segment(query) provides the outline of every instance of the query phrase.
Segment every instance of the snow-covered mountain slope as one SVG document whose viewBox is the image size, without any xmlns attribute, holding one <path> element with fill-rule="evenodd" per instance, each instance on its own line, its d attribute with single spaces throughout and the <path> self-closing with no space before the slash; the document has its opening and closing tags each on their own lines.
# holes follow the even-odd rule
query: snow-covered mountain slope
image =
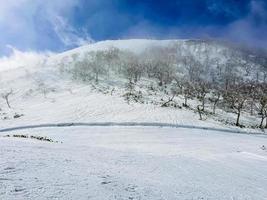
<svg viewBox="0 0 267 200">
<path fill-rule="evenodd" d="M 181 53 L 204 51 L 202 52 L 210 51 L 210 55 L 220 58 L 224 58 L 223 53 L 229 48 L 215 43 L 206 43 L 202 41 L 180 40 L 165 40 L 161 41 L 153 40 L 120 40 L 118 41 L 106 41 L 93 44 L 55 55 L 51 55 L 35 60 L 34 64 L 30 63 L 31 60 L 11 69 L 0 71 L 1 83 L 1 94 L 4 94 L 12 90 L 13 92 L 9 99 L 11 108 L 8 108 L 4 98 L 0 98 L 1 116 L 0 128 L 32 124 L 48 123 L 71 122 L 154 122 L 169 123 L 185 125 L 195 125 L 209 127 L 226 127 L 223 123 L 219 122 L 220 117 L 226 115 L 224 111 L 219 111 L 216 117 L 210 117 L 201 122 L 197 114 L 194 110 L 183 108 L 162 108 L 160 102 L 167 101 L 170 96 L 161 92 L 156 95 L 149 93 L 145 93 L 145 103 L 127 103 L 123 96 L 125 92 L 123 89 L 125 82 L 121 77 L 112 77 L 112 81 L 106 79 L 98 84 L 80 82 L 76 80 L 72 80 L 70 75 L 60 72 L 62 65 L 73 62 L 73 58 L 77 61 L 91 51 L 105 50 L 112 48 L 118 48 L 124 51 L 132 51 L 140 54 L 148 48 L 159 46 L 167 47 L 171 45 L 175 45 L 188 50 Z M 252 117 L 244 117 L 243 120 L 249 125 L 256 121 L 258 123 L 259 120 Z M 184 102 L 183 98 L 178 96 L 174 98 L 180 106 Z M 234 114 L 227 114 L 227 120 L 234 121 Z M 148 80 L 143 80 L 138 86 L 142 91 L 142 87 L 146 84 Z M 197 104 L 195 100 L 189 101 L 193 105 Z"/>
<path fill-rule="evenodd" d="M 236 115 L 218 108 L 216 114 L 211 114 L 212 108 L 210 104 L 206 105 L 207 112 L 200 121 L 196 108 L 200 101 L 196 99 L 188 99 L 188 106 L 182 106 L 184 99 L 182 95 L 173 96 L 172 106 L 162 107 L 163 103 L 170 100 L 171 83 L 165 86 L 159 86 L 157 81 L 143 76 L 135 85 L 136 95 L 142 94 L 142 98 L 137 101 L 130 101 L 125 98 L 129 90 L 126 79 L 115 73 L 98 77 L 100 81 L 74 79 L 72 71 L 90 52 L 114 48 L 119 48 L 122 52 L 132 51 L 141 56 L 147 48 L 152 48 L 156 46 L 169 47 L 173 45 L 184 50 L 179 53 L 189 55 L 200 63 L 205 53 L 219 58 L 220 62 L 225 62 L 229 48 L 215 43 L 209 44 L 202 41 L 188 41 L 123 40 L 101 42 L 55 55 L 33 57 L 28 55 L 16 57 L 15 61 L 4 59 L 5 69 L 0 71 L 0 199 L 10 200 L 33 199 L 112 199 L 152 200 L 161 199 L 174 200 L 207 199 L 265 200 L 267 196 L 266 190 L 267 138 L 262 130 L 247 128 L 259 123 L 259 117 L 242 113 L 241 120 L 248 127 L 243 129 L 234 127 L 230 124 L 235 121 Z M 22 127 L 36 124 L 35 129 Z M 260 134 L 247 134 L 250 132 L 260 132 Z M 255 70 L 247 76 L 254 76 Z M 9 94 L 8 99 L 2 98 Z M 241 129 L 243 134 L 237 134 Z M 12 127 L 17 129 L 6 129 Z M 226 124 L 227 119 L 230 123 Z"/>
<path fill-rule="evenodd" d="M 192 56 L 192 58 L 201 63 L 205 65 L 204 61 L 214 62 L 214 67 L 217 67 L 218 64 L 226 64 L 233 61 L 232 60 L 238 61 L 244 65 L 249 63 L 250 68 L 254 68 L 253 73 L 257 72 L 259 66 L 254 57 L 262 56 L 248 49 L 235 46 L 230 44 L 211 40 L 158 40 L 136 39 L 130 39 L 128 40 L 113 40 L 103 41 L 84 46 L 68 51 L 59 54 L 53 57 L 53 62 L 57 61 L 57 64 L 61 64 L 65 62 L 70 61 L 77 57 L 78 58 L 82 58 L 87 55 L 88 52 L 95 51 L 103 51 L 108 50 L 114 48 L 124 51 L 129 51 L 133 52 L 137 54 L 143 54 L 147 50 L 154 47 L 173 48 L 175 53 L 179 55 L 188 57 Z M 247 74 L 243 71 L 249 70 L 242 66 L 241 73 Z"/>
<path fill-rule="evenodd" d="M 1 105 L 3 105 L 2 112 L 7 114 L 3 114 L 2 117 L 1 128 L 32 124 L 70 122 L 155 122 L 179 124 L 188 125 L 192 124 L 202 126 L 207 126 L 212 127 L 221 126 L 220 123 L 213 120 L 209 121 L 199 121 L 197 116 L 194 112 L 181 109 L 180 111 L 172 108 L 162 108 L 158 105 L 143 104 L 135 103 L 128 104 L 121 96 L 119 91 L 115 91 L 113 95 L 110 95 L 111 89 L 105 89 L 110 93 L 104 94 L 89 86 L 81 84 L 73 84 L 73 82 L 67 82 L 61 81 L 54 85 L 50 86 L 44 85 L 45 89 L 41 86 L 36 86 L 32 87 L 33 82 L 29 81 L 23 84 L 17 79 L 17 83 L 12 86 L 14 93 L 10 98 L 11 109 L 7 108 L 3 99 L 1 99 Z M 13 120 L 14 113 L 23 114 L 23 116 Z M 43 94 L 43 90 L 48 90 L 46 95 Z M 20 86 L 28 88 L 19 90 Z M 6 119 L 3 117 L 9 117 Z"/>
</svg>

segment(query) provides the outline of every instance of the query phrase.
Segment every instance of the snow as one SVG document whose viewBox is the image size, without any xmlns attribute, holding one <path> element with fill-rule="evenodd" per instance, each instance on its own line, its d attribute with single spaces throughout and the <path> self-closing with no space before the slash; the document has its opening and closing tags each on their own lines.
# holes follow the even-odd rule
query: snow
<svg viewBox="0 0 267 200">
<path fill-rule="evenodd" d="M 58 55 L 60 57 L 73 55 L 71 54 L 79 54 L 85 52 L 103 50 L 107 50 L 112 47 L 119 48 L 117 49 L 124 50 L 128 50 L 132 51 L 136 53 L 140 53 L 148 48 L 152 46 L 166 46 L 174 42 L 174 41 L 177 42 L 182 43 L 188 40 L 158 40 L 138 39 L 130 39 L 126 40 L 112 40 L 102 41 L 83 46 L 63 53 Z"/>
<path fill-rule="evenodd" d="M 8 134 L 23 134 L 45 136 L 63 143 L 50 143 L 28 139 L 0 137 L 0 199 L 100 199 L 149 199 L 153 200 L 160 199 L 232 199 L 239 200 L 248 199 L 263 200 L 267 198 L 267 151 L 261 149 L 262 145 L 266 146 L 267 140 L 266 135 L 226 134 L 221 132 L 202 130 L 194 130 L 170 128 L 142 127 L 71 127 L 67 128 L 45 128 L 30 130 L 23 130 L 11 132 Z M 2 137 L 7 133 L 1 133 Z"/>
<path fill-rule="evenodd" d="M 0 59 L 1 66 L 5 66 L 0 71 L 0 95 L 4 93 L 8 92 L 12 89 L 14 94 L 10 95 L 10 100 L 11 108 L 8 108 L 4 99 L 0 97 L 0 107 L 1 129 L 11 127 L 52 123 L 76 123 L 109 122 L 166 123 L 185 126 L 197 126 L 217 128 L 224 128 L 237 129 L 219 121 L 224 118 L 231 122 L 235 122 L 235 115 L 221 110 L 217 110 L 217 116 L 209 117 L 205 121 L 200 121 L 197 113 L 189 109 L 162 108 L 159 104 L 149 104 L 132 103 L 128 104 L 122 97 L 125 92 L 123 89 L 125 82 L 121 81 L 120 77 L 112 77 L 113 81 L 105 80 L 101 80 L 101 84 L 97 85 L 93 88 L 91 83 L 80 83 L 61 73 L 59 68 L 64 59 L 72 59 L 72 56 L 76 54 L 80 55 L 89 51 L 93 51 L 107 49 L 111 47 L 116 47 L 121 49 L 135 51 L 140 53 L 147 48 L 153 46 L 163 46 L 175 43 L 183 45 L 188 45 L 188 50 L 194 45 L 187 40 L 143 40 L 131 40 L 105 41 L 92 44 L 59 54 L 48 54 L 43 55 L 31 52 L 22 53 L 14 49 L 14 54 L 9 58 L 4 58 Z M 148 102 L 153 101 L 159 102 L 161 98 L 167 100 L 170 97 L 162 92 L 154 96 L 146 92 L 144 97 Z M 242 114 L 241 121 L 248 126 L 253 125 L 258 125 L 260 119 Z M 179 96 L 174 99 L 180 106 L 184 102 L 183 98 Z M 189 104 L 194 108 L 198 102 L 189 100 Z M 23 116 L 14 120 L 14 114 L 20 114 Z M 143 82 L 141 80 L 140 85 L 148 85 L 151 82 Z M 219 52 L 220 47 L 210 46 Z M 249 132 L 257 132 L 260 130 L 249 130 Z M 111 94 L 112 89 L 115 89 L 112 96 Z M 141 86 L 138 89 L 145 91 Z M 6 68 L 10 65 L 9 69 Z"/>
<path fill-rule="evenodd" d="M 185 109 L 163 108 L 157 105 L 134 103 L 129 104 L 119 95 L 103 94 L 93 90 L 88 86 L 62 83 L 61 86 L 53 86 L 56 88 L 56 92 L 50 92 L 45 98 L 42 94 L 34 92 L 28 94 L 26 91 L 16 89 L 16 87 L 12 87 L 15 92 L 10 101 L 12 107 L 11 109 L 7 108 L 3 99 L 0 100 L 1 104 L 4 105 L 2 113 L 8 113 L 1 116 L 9 118 L 1 121 L 0 129 L 19 126 L 53 123 L 81 123 L 104 122 L 129 123 L 127 122 L 143 123 L 167 123 L 175 125 L 190 126 L 195 125 L 193 126 L 227 129 L 238 131 L 242 131 L 234 127 L 224 125 L 220 122 L 210 118 L 204 121 L 199 120 L 199 118 L 197 114 L 190 110 Z M 23 116 L 14 120 L 13 118 L 14 113 L 23 114 Z M 20 86 L 27 87 L 24 82 L 18 85 Z M 249 130 L 249 132 L 259 132 L 259 130 Z M 61 90 L 59 87 L 64 87 Z"/>
<path fill-rule="evenodd" d="M 11 108 L 8 108 L 3 98 L 0 98 L 1 109 L 0 114 L 1 121 L 0 125 L 0 129 L 19 126 L 32 125 L 51 123 L 80 123 L 103 122 L 126 122 L 167 123 L 175 125 L 198 126 L 216 128 L 227 128 L 237 130 L 233 127 L 227 126 L 213 118 L 209 118 L 200 122 L 198 115 L 191 110 L 184 108 L 180 109 L 168 108 L 163 108 L 158 105 L 148 104 L 132 103 L 128 104 L 122 96 L 124 91 L 117 84 L 112 85 L 108 83 L 100 84 L 94 88 L 89 84 L 76 82 L 64 76 L 58 72 L 58 69 L 53 66 L 29 66 L 27 67 L 21 67 L 0 72 L 0 84 L 1 82 L 0 94 L 10 91 L 12 89 L 14 93 L 10 97 Z M 220 116 L 227 116 L 234 121 L 235 116 L 222 112 Z M 182 106 L 183 100 L 180 96 L 174 99 Z M 14 120 L 15 113 L 24 115 Z M 148 95 L 146 98 L 154 99 L 154 96 Z M 168 100 L 169 96 L 158 96 Z M 259 123 L 253 117 L 250 121 Z M 259 130 L 247 130 L 250 132 L 259 132 Z M 113 88 L 116 88 L 112 96 L 111 93 Z M 99 92 L 99 90 L 104 90 L 108 93 Z M 194 106 L 195 102 L 188 101 Z M 47 94 L 42 94 L 45 90 Z M 244 121 L 244 117 L 240 120 Z"/>
<path fill-rule="evenodd" d="M 267 134 L 255 134 L 258 130 L 250 130 L 235 128 L 224 124 L 211 117 L 201 121 L 194 111 L 184 108 L 165 108 L 152 104 L 128 103 L 124 100 L 119 78 L 117 83 L 106 82 L 95 87 L 88 84 L 76 82 L 59 72 L 58 64 L 76 54 L 83 54 L 89 51 L 101 50 L 115 47 L 140 53 L 148 47 L 155 45 L 167 45 L 174 41 L 138 40 L 122 40 L 120 41 L 107 41 L 89 45 L 56 55 L 44 55 L 14 51 L 13 57 L 0 59 L 0 64 L 5 67 L 0 69 L 0 94 L 11 90 L 15 92 L 10 97 L 11 108 L 8 108 L 4 99 L 0 97 L 0 199 L 8 200 L 35 199 L 156 199 L 232 199 L 237 200 L 249 199 L 262 200 L 267 199 L 267 151 L 262 146 L 267 146 Z M 60 143 L 52 143 L 30 139 L 3 137 L 8 134 L 22 134 L 48 137 Z M 33 129 L 29 128 L 21 130 L 11 131 L 5 129 L 23 126 L 40 126 Z M 218 117 L 225 116 L 234 119 L 233 115 L 218 110 Z M 58 126 L 69 123 L 83 126 L 68 127 Z M 242 116 L 242 122 L 246 120 L 259 123 L 253 118 L 246 118 Z M 180 96 L 174 99 L 181 105 L 183 101 Z M 14 114 L 23 114 L 18 118 L 14 118 Z M 146 95 L 149 100 L 157 97 Z M 55 127 L 43 127 L 46 123 Z M 195 105 L 195 102 L 190 100 L 189 105 Z M 156 98 L 169 98 L 163 95 Z M 236 134 L 242 130 L 243 134 Z M 175 42 L 185 43 L 181 40 Z"/>
</svg>

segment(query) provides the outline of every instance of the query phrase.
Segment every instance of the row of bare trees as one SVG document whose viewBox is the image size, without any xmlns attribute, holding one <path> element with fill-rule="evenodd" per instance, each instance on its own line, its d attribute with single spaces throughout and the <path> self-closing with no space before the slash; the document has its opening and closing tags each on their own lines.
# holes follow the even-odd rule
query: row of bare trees
<svg viewBox="0 0 267 200">
<path fill-rule="evenodd" d="M 190 49 L 175 45 L 171 45 L 166 47 L 161 47 L 157 46 L 151 47 L 140 53 L 135 53 L 125 50 L 123 51 L 116 48 L 111 48 L 107 50 L 91 52 L 86 55 L 83 59 L 75 60 L 73 66 L 72 72 L 74 77 L 85 81 L 92 80 L 98 83 L 100 77 L 111 77 L 115 74 L 127 79 L 128 85 L 134 85 L 143 78 L 154 80 L 158 83 L 158 88 L 163 88 L 174 83 L 169 101 L 172 101 L 176 95 L 182 95 L 184 98 L 183 106 L 188 107 L 188 99 L 198 99 L 200 103 L 197 107 L 201 120 L 203 113 L 207 112 L 207 107 L 211 108 L 213 115 L 218 107 L 226 111 L 236 113 L 236 126 L 241 126 L 240 119 L 243 112 L 251 115 L 258 116 L 261 120 L 259 127 L 263 127 L 267 128 L 267 65 L 267 59 L 263 57 L 252 56 L 241 51 L 234 51 L 230 49 L 224 49 L 220 56 L 215 56 L 212 52 L 208 52 L 208 47 L 203 49 L 200 45 L 197 49 Z M 264 126 L 264 120 L 266 120 L 266 124 Z"/>
<path fill-rule="evenodd" d="M 267 83 L 249 82 L 241 81 L 234 84 L 229 85 L 227 89 L 223 87 L 217 85 L 213 85 L 208 82 L 196 82 L 194 83 L 186 82 L 183 87 L 184 87 L 181 93 L 184 97 L 184 106 L 188 106 L 187 102 L 189 98 L 196 98 L 200 101 L 200 105 L 197 106 L 197 109 L 200 115 L 200 119 L 202 119 L 202 115 L 206 110 L 207 104 L 212 106 L 212 113 L 215 114 L 218 107 L 228 112 L 228 111 L 232 112 L 236 114 L 236 119 L 235 126 L 241 126 L 240 119 L 242 112 L 247 112 L 245 113 L 259 117 L 261 118 L 259 126 L 261 128 L 267 128 Z M 266 119 L 265 125 L 263 124 L 265 119 Z"/>
</svg>

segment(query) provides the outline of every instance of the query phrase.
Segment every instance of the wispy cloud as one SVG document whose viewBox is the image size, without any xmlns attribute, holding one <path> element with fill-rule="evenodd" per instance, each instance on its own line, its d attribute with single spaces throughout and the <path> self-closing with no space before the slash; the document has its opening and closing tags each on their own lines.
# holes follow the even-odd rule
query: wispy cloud
<svg viewBox="0 0 267 200">
<path fill-rule="evenodd" d="M 52 21 L 53 27 L 55 32 L 65 46 L 69 47 L 76 46 L 80 46 L 88 44 L 93 42 L 93 40 L 89 35 L 87 31 L 83 28 L 82 28 L 78 30 L 72 27 L 63 17 L 59 16 L 55 16 L 55 17 Z"/>
<path fill-rule="evenodd" d="M 6 50 L 5 45 L 10 44 L 24 50 L 29 49 L 57 49 L 56 46 L 65 46 L 80 45 L 92 41 L 89 34 L 82 30 L 77 30 L 68 23 L 68 17 L 72 16 L 74 7 L 79 6 L 79 0 L 55 0 L 51 1 L 35 0 L 10 0 L 0 3 L 0 30 L 1 34 L 0 43 L 0 53 Z"/>
</svg>

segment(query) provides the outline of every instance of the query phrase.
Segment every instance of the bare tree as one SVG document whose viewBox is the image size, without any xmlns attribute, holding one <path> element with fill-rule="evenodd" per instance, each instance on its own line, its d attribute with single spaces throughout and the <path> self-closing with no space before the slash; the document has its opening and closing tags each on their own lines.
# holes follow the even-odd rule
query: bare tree
<svg viewBox="0 0 267 200">
<path fill-rule="evenodd" d="M 193 97 L 194 93 L 194 88 L 190 82 L 188 81 L 184 81 L 182 84 L 182 93 L 184 97 L 184 101 L 183 105 L 184 107 L 188 107 L 188 99 L 192 97 Z"/>
<path fill-rule="evenodd" d="M 5 100 L 8 107 L 11 108 L 9 100 L 10 95 L 14 94 L 13 93 L 13 91 L 11 88 L 11 90 L 2 94 L 2 98 Z"/>
<path fill-rule="evenodd" d="M 261 128 L 263 128 L 264 119 L 266 119 L 266 123 L 265 128 L 267 128 L 267 85 L 263 83 L 259 85 L 258 84 L 257 91 L 257 102 L 259 103 L 255 104 L 259 106 L 256 106 L 257 110 L 258 111 L 261 118 L 260 127 Z"/>
<path fill-rule="evenodd" d="M 212 93 L 211 91 L 211 96 L 209 98 L 210 102 L 213 104 L 213 114 L 217 113 L 216 112 L 216 107 L 220 100 L 221 96 L 221 92 L 220 90 L 216 88 L 217 89 L 213 89 Z"/>
<path fill-rule="evenodd" d="M 143 70 L 140 64 L 140 60 L 139 60 L 138 56 L 133 53 L 129 52 L 125 52 L 122 58 L 122 63 L 123 67 L 122 72 L 124 76 L 128 81 L 130 83 L 137 83 L 138 79 L 139 81 L 142 75 L 143 71 Z"/>
<path fill-rule="evenodd" d="M 156 78 L 159 82 L 159 87 L 172 82 L 171 81 L 174 79 L 175 71 L 176 73 L 174 64 L 175 58 L 172 48 L 154 47 L 149 49 L 148 49 L 146 53 L 147 54 L 146 65 L 149 67 L 148 72 L 149 76 Z"/>
<path fill-rule="evenodd" d="M 246 82 L 248 93 L 248 102 L 250 109 L 250 114 L 253 115 L 254 113 L 254 112 L 255 108 L 254 110 L 256 100 L 258 93 L 257 95 L 259 88 L 259 84 L 256 83 L 258 82 L 250 81 L 247 84 Z"/>
<path fill-rule="evenodd" d="M 119 66 L 119 62 L 120 58 L 119 59 L 120 51 L 118 48 L 114 47 L 110 47 L 105 53 L 105 58 L 107 66 L 107 75 L 109 76 L 112 71 L 117 72 L 118 72 L 117 69 L 118 71 L 117 67 Z"/>
<path fill-rule="evenodd" d="M 95 78 L 93 77 L 92 76 L 91 67 L 92 63 L 91 62 L 88 58 L 85 58 L 81 61 L 77 61 L 74 66 L 73 73 L 73 78 L 79 80 L 85 81 L 89 81 Z"/>
<path fill-rule="evenodd" d="M 203 66 L 199 61 L 194 58 L 194 56 L 189 54 L 189 55 L 183 57 L 183 64 L 186 70 L 185 73 L 189 80 L 189 81 L 193 83 L 196 82 L 201 81 L 199 80 L 205 77 L 201 77 L 204 75 Z"/>
<path fill-rule="evenodd" d="M 197 82 L 195 83 L 195 87 L 197 94 L 197 96 L 201 102 L 202 110 L 203 111 L 205 111 L 205 107 L 206 97 L 209 92 L 210 86 L 211 85 L 207 82 L 203 81 L 199 82 Z"/>
<path fill-rule="evenodd" d="M 38 84 L 38 90 L 43 94 L 44 98 L 47 98 L 47 94 L 52 90 L 52 88 L 48 88 L 50 87 L 43 82 L 41 80 Z"/>
<path fill-rule="evenodd" d="M 239 78 L 238 73 L 238 68 L 237 68 L 240 64 L 236 59 L 236 58 L 232 53 L 226 62 L 224 66 L 224 70 L 222 74 L 222 79 L 221 77 L 224 87 L 225 91 L 227 91 L 231 85 L 237 84 L 236 83 Z"/>
<path fill-rule="evenodd" d="M 261 107 L 260 116 L 261 114 L 261 119 L 260 128 L 263 128 L 263 122 L 265 118 L 266 120 L 265 128 L 267 128 L 267 98 L 266 96 L 262 98 L 260 102 Z"/>
<path fill-rule="evenodd" d="M 106 52 L 104 51 L 96 51 L 98 52 L 94 52 L 92 56 L 93 57 L 91 65 L 92 72 L 94 73 L 95 81 L 97 84 L 99 81 L 99 75 L 101 75 L 105 74 L 106 71 L 105 66 L 107 62 L 106 61 Z"/>
<path fill-rule="evenodd" d="M 94 80 L 97 84 L 99 81 L 99 77 L 100 75 L 104 75 L 107 73 L 106 66 L 108 61 L 106 60 L 108 59 L 107 56 L 108 56 L 106 51 L 98 51 L 94 52 L 90 52 L 86 54 L 83 60 L 79 61 L 76 62 L 74 66 L 73 75 L 75 79 L 82 79 L 83 81 L 87 81 Z"/>
<path fill-rule="evenodd" d="M 224 93 L 224 99 L 226 102 L 230 107 L 237 115 L 236 122 L 236 126 L 240 126 L 240 119 L 241 113 L 244 108 L 246 102 L 248 98 L 247 89 L 246 85 L 243 83 L 239 83 L 235 85 L 231 85 L 228 89 L 227 92 Z"/>
<path fill-rule="evenodd" d="M 203 121 L 202 113 L 203 115 L 203 111 L 200 105 L 198 105 L 197 108 L 198 113 L 201 121 L 202 119 Z"/>
</svg>

